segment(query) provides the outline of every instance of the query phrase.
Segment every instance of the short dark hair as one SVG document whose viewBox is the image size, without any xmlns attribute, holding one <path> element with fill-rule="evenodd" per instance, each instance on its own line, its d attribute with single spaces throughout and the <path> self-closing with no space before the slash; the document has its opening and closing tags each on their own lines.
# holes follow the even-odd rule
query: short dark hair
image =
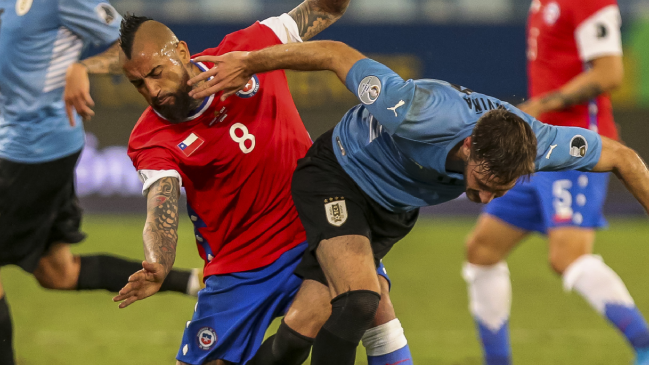
<svg viewBox="0 0 649 365">
<path fill-rule="evenodd" d="M 142 16 L 138 16 L 131 14 L 126 14 L 123 18 L 121 22 L 120 29 L 120 36 L 119 40 L 120 46 L 127 58 L 130 59 L 132 55 L 132 51 L 135 34 L 141 25 L 145 22 L 153 19 L 148 17 Z"/>
<path fill-rule="evenodd" d="M 537 153 L 537 141 L 536 136 L 530 125 L 517 115 L 503 108 L 499 108 L 488 112 L 479 119 L 473 131 L 470 152 L 472 160 L 482 166 L 483 170 L 489 181 L 493 181 L 499 184 L 508 184 L 521 177 L 529 177 L 535 170 L 535 161 Z"/>
</svg>

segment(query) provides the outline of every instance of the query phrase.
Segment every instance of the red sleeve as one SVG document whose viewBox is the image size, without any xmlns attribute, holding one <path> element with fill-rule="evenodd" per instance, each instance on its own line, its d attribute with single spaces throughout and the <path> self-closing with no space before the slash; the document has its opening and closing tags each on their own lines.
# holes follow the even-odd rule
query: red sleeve
<svg viewBox="0 0 649 365">
<path fill-rule="evenodd" d="M 613 5 L 617 6 L 617 0 L 570 0 L 565 3 L 569 4 L 573 22 L 575 28 L 579 26 L 583 21 L 587 19 L 600 10 L 608 6 Z"/>
<path fill-rule="evenodd" d="M 244 29 L 226 35 L 218 47 L 207 49 L 193 56 L 194 57 L 205 55 L 219 55 L 234 51 L 252 51 L 262 49 L 274 45 L 283 44 L 273 30 L 259 22 L 255 22 L 254 24 Z"/>
<path fill-rule="evenodd" d="M 136 170 L 172 170 L 181 171 L 175 158 L 175 156 L 166 149 L 161 147 L 152 147 L 140 149 L 134 149 L 129 146 L 128 153 Z"/>
</svg>

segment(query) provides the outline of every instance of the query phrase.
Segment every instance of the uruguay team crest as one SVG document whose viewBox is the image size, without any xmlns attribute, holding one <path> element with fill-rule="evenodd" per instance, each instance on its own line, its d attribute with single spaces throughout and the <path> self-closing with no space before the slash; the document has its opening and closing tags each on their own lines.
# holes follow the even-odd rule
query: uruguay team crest
<svg viewBox="0 0 649 365">
<path fill-rule="evenodd" d="M 244 88 L 237 92 L 236 95 L 242 98 L 249 98 L 253 96 L 258 92 L 260 85 L 258 77 L 254 74 L 252 77 L 244 87 Z"/>
<path fill-rule="evenodd" d="M 218 338 L 215 332 L 212 328 L 208 327 L 204 327 L 198 330 L 197 337 L 199 347 L 203 350 L 208 350 L 216 343 Z"/>
<path fill-rule="evenodd" d="M 325 208 L 328 222 L 332 225 L 338 227 L 345 223 L 347 219 L 348 215 L 344 198 L 340 200 L 334 200 L 330 197 L 330 202 L 326 203 Z"/>
</svg>

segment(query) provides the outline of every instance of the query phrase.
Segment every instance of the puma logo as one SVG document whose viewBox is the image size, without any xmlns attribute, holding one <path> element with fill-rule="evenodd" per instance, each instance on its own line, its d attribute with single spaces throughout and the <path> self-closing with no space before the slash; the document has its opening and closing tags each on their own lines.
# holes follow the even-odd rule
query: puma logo
<svg viewBox="0 0 649 365">
<path fill-rule="evenodd" d="M 400 100 L 394 107 L 388 108 L 386 109 L 393 111 L 396 117 L 398 116 L 397 113 L 396 109 L 406 104 L 405 103 L 403 100 Z"/>
</svg>

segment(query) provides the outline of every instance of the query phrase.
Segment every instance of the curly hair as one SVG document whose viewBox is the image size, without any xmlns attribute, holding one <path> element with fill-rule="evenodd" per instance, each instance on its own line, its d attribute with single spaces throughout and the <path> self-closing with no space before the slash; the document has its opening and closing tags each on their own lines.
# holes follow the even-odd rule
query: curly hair
<svg viewBox="0 0 649 365">
<path fill-rule="evenodd" d="M 145 22 L 153 19 L 148 17 L 142 16 L 136 16 L 132 14 L 126 14 L 121 22 L 120 27 L 120 36 L 119 40 L 120 46 L 127 58 L 131 59 L 133 45 L 135 34 L 142 24 Z"/>
<path fill-rule="evenodd" d="M 536 136 L 530 125 L 517 115 L 503 108 L 490 111 L 480 118 L 473 130 L 470 152 L 472 159 L 481 166 L 484 173 L 488 180 L 501 184 L 507 184 L 516 180 L 520 177 L 529 177 L 535 170 L 535 161 L 537 153 L 537 141 Z"/>
</svg>

